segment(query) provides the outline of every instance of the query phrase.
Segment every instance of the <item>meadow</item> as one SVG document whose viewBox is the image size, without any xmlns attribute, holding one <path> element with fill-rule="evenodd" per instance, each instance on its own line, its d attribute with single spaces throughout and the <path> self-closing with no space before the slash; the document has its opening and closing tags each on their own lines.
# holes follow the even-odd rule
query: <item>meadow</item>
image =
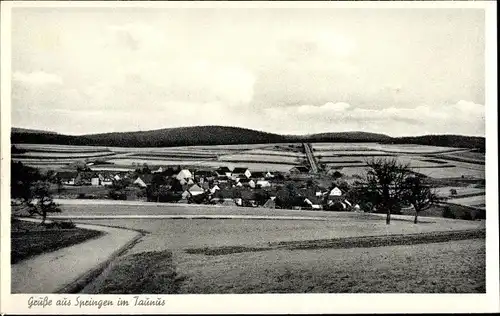
<svg viewBox="0 0 500 316">
<path fill-rule="evenodd" d="M 179 293 L 184 294 L 205 293 L 303 293 L 307 292 L 336 293 L 349 293 L 402 292 L 406 293 L 451 292 L 471 293 L 484 292 L 485 246 L 484 233 L 480 233 L 484 227 L 484 222 L 439 219 L 417 225 L 405 220 L 395 220 L 388 227 L 382 217 L 366 214 L 319 212 L 328 219 L 324 221 L 302 220 L 298 221 L 286 220 L 202 219 L 191 220 L 181 219 L 111 219 L 77 220 L 85 223 L 116 226 L 142 230 L 146 233 L 130 250 L 110 265 L 104 273 L 85 288 L 82 293 Z M 475 235 L 461 237 L 461 231 L 476 231 Z M 139 213 L 158 212 L 158 208 L 149 207 L 150 212 L 140 208 Z M 137 279 L 132 271 L 141 270 L 141 280 Z M 245 208 L 245 213 L 258 211 Z M 303 211 L 286 211 L 298 213 L 311 213 Z M 356 245 L 356 240 L 363 240 L 362 244 Z M 441 234 L 448 242 L 442 242 Z M 426 242 L 420 238 L 430 238 Z"/>
</svg>

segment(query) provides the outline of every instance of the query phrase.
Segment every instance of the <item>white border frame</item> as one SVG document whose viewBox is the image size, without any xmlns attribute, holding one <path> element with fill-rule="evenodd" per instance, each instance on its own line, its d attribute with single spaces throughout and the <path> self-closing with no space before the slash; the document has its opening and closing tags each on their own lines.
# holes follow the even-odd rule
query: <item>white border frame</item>
<svg viewBox="0 0 500 316">
<path fill-rule="evenodd" d="M 486 168 L 487 179 L 486 198 L 489 211 L 486 225 L 487 247 L 486 294 L 308 294 L 198 295 L 160 295 L 167 301 L 164 307 L 126 307 L 98 308 L 58 307 L 28 309 L 27 302 L 32 295 L 20 294 L 10 294 L 10 256 L 3 255 L 1 259 L 1 313 L 34 314 L 68 314 L 93 313 L 108 314 L 203 313 L 207 314 L 224 313 L 369 313 L 429 313 L 458 312 L 465 313 L 500 312 L 499 293 L 499 269 L 498 196 L 497 99 L 497 66 L 496 1 L 416 1 L 381 2 L 377 1 L 329 2 L 174 2 L 141 2 L 137 1 L 123 2 L 106 1 L 98 2 L 54 2 L 44 1 L 8 2 L 2 1 L 1 6 L 1 135 L 1 248 L 3 254 L 10 253 L 10 101 L 11 75 L 10 28 L 11 8 L 16 7 L 145 7 L 151 8 L 196 7 L 255 8 L 259 7 L 276 8 L 431 8 L 485 8 L 486 44 L 486 133 L 487 137 Z M 83 298 L 104 299 L 117 299 L 116 295 L 79 295 Z M 55 301 L 60 295 L 46 295 Z M 62 295 L 74 299 L 77 295 Z M 128 295 L 119 295 L 122 299 Z"/>
</svg>

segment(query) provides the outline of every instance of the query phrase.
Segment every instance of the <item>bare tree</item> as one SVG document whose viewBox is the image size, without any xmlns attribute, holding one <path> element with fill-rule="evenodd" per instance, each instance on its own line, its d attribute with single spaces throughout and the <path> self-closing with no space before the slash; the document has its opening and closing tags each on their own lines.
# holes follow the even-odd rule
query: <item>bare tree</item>
<svg viewBox="0 0 500 316">
<path fill-rule="evenodd" d="M 405 190 L 403 196 L 405 201 L 412 205 L 415 210 L 415 214 L 414 223 L 417 224 L 418 222 L 418 216 L 420 212 L 425 210 L 429 208 L 436 203 L 442 200 L 437 195 L 430 185 L 427 185 L 420 176 L 414 176 L 405 178 Z"/>
<path fill-rule="evenodd" d="M 45 224 L 47 213 L 60 212 L 61 211 L 57 204 L 53 200 L 52 196 L 50 192 L 50 184 L 46 181 L 36 181 L 31 188 L 32 193 L 31 195 L 31 199 L 28 204 L 29 210 L 30 215 L 37 214 L 42 216 L 42 220 L 41 224 Z"/>
<path fill-rule="evenodd" d="M 361 185 L 363 194 L 370 198 L 373 205 L 379 210 L 383 210 L 387 213 L 386 224 L 390 224 L 391 213 L 398 208 L 403 200 L 403 195 L 405 188 L 405 178 L 412 173 L 411 172 L 409 165 L 400 163 L 395 159 L 374 158 L 366 162 L 369 169 L 364 180 Z"/>
</svg>

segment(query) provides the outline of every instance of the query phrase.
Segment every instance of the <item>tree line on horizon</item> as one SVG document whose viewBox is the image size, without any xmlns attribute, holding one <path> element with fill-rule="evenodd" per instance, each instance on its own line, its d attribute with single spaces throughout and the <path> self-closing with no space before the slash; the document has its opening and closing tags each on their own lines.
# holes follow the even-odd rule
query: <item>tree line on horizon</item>
<svg viewBox="0 0 500 316">
<path fill-rule="evenodd" d="M 235 127 L 215 126 L 198 126 L 196 127 L 188 127 L 136 132 L 130 132 L 95 134 L 75 136 L 34 131 L 28 132 L 15 129 L 11 130 L 11 143 L 49 144 L 120 147 L 168 147 L 206 145 L 227 145 L 300 142 L 376 142 L 384 144 L 415 144 L 435 146 L 469 148 L 485 153 L 485 137 L 450 135 L 431 135 L 411 137 L 392 137 L 381 134 L 354 132 L 336 133 L 325 133 L 300 136 L 296 135 L 282 135 Z"/>
</svg>

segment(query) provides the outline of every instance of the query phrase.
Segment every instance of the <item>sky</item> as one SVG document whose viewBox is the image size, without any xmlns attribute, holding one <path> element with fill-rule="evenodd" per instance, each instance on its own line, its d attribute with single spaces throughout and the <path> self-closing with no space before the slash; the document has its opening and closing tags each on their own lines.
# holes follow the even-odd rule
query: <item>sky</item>
<svg viewBox="0 0 500 316">
<path fill-rule="evenodd" d="M 305 134 L 325 132 L 361 131 L 398 136 L 437 134 L 485 135 L 485 40 L 484 11 L 480 9 L 271 9 L 93 8 L 14 8 L 12 12 L 12 126 L 45 130 L 74 135 L 93 133 L 131 131 L 199 125 L 217 125 L 234 126 L 284 134 Z"/>
</svg>

